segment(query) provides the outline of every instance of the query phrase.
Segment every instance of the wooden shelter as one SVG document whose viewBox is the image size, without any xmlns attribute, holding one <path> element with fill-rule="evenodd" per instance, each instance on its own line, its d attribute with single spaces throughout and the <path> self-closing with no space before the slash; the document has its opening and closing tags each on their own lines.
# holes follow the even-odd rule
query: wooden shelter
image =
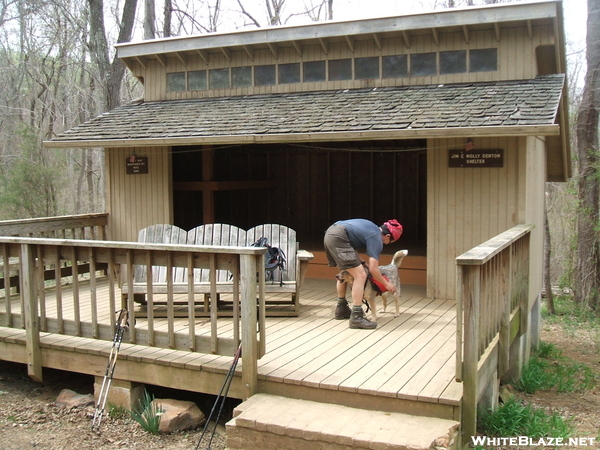
<svg viewBox="0 0 600 450">
<path fill-rule="evenodd" d="M 295 229 L 301 246 L 315 253 L 306 277 L 330 275 L 319 256 L 323 232 L 334 220 L 361 216 L 380 222 L 395 216 L 406 228 L 400 244 L 423 262 L 401 275 L 405 285 L 410 270 L 418 272 L 412 283 L 424 286 L 423 298 L 457 302 L 457 380 L 476 380 L 457 395 L 452 381 L 443 388 L 451 397 L 438 396 L 436 402 L 454 405 L 446 416 L 461 420 L 466 431 L 473 432 L 476 403 L 493 391 L 499 377 L 518 371 L 537 335 L 542 276 L 544 189 L 545 181 L 565 181 L 570 175 L 570 165 L 562 5 L 561 1 L 535 1 L 440 11 L 403 16 L 163 39 L 117 45 L 118 56 L 144 86 L 144 98 L 115 109 L 44 142 L 47 147 L 104 147 L 106 151 L 107 197 L 106 236 L 126 253 L 101 259 L 109 265 L 142 261 L 143 245 L 124 243 L 137 240 L 138 230 L 157 223 L 170 223 L 187 230 L 204 223 L 227 223 L 245 229 L 264 223 L 279 223 Z M 246 250 L 235 249 L 242 261 L 255 256 Z M 286 389 L 269 388 L 266 380 L 262 388 L 280 393 Z M 306 392 L 299 388 L 290 395 L 300 397 Z M 178 248 L 182 255 L 193 250 Z M 326 399 L 341 401 L 335 394 Z"/>
<path fill-rule="evenodd" d="M 428 296 L 453 299 L 455 292 L 454 257 L 518 223 L 535 223 L 536 289 L 540 287 L 544 181 L 565 181 L 570 173 L 566 99 L 564 38 L 560 2 L 546 1 L 441 11 L 407 16 L 162 39 L 117 45 L 118 56 L 144 85 L 144 98 L 106 113 L 45 143 L 52 147 L 105 147 L 107 156 L 107 202 L 109 239 L 135 241 L 139 230 L 155 223 L 171 223 L 187 230 L 203 223 L 229 223 L 245 229 L 261 223 L 281 223 L 297 230 L 300 243 L 309 250 L 320 250 L 323 232 L 334 220 L 361 216 L 380 222 L 396 216 L 406 228 L 401 244 L 427 262 L 418 283 L 426 283 Z M 457 164 L 465 147 L 472 146 L 467 165 Z"/>
</svg>

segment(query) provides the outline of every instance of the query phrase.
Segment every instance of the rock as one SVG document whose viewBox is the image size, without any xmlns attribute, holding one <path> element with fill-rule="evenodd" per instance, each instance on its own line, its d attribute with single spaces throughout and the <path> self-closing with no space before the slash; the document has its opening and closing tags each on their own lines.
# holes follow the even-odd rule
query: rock
<svg viewBox="0 0 600 450">
<path fill-rule="evenodd" d="M 184 401 L 169 399 L 154 399 L 153 403 L 157 404 L 162 411 L 160 418 L 159 432 L 164 433 L 172 433 L 178 431 L 188 430 L 198 428 L 205 420 L 205 416 L 195 403 L 188 401 Z"/>
<path fill-rule="evenodd" d="M 505 384 L 507 385 L 502 385 L 500 388 L 499 396 L 502 403 L 505 403 L 515 396 L 517 391 L 515 387 L 514 386 L 510 384 Z"/>
<path fill-rule="evenodd" d="M 76 392 L 69 389 L 63 389 L 60 393 L 55 402 L 57 405 L 64 406 L 70 409 L 75 408 L 83 408 L 89 406 L 94 406 L 95 403 L 93 394 L 79 394 Z"/>
</svg>

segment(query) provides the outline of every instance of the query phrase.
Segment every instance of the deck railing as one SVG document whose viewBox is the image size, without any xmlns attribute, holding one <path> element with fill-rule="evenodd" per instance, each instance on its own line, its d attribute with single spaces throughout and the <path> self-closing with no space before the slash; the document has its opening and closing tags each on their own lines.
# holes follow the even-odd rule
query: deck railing
<svg viewBox="0 0 600 450">
<path fill-rule="evenodd" d="M 29 373 L 33 378 L 41 379 L 40 332 L 47 332 L 112 341 L 117 312 L 126 308 L 129 313 L 129 327 L 123 341 L 141 345 L 223 355 L 233 355 L 241 342 L 242 349 L 242 378 L 243 394 L 248 397 L 257 391 L 257 361 L 264 352 L 264 270 L 264 248 L 250 247 L 223 247 L 137 243 L 104 241 L 0 237 L 0 272 L 6 273 L 18 266 L 21 291 L 16 295 L 9 289 L 3 290 L 5 312 L 0 311 L 0 326 L 25 328 Z M 183 295 L 184 308 L 188 317 L 186 330 L 175 331 L 172 277 L 167 276 L 166 326 L 158 327 L 154 315 L 154 298 L 148 294 L 146 312 L 143 317 L 136 317 L 136 306 L 132 294 L 125 299 L 121 296 L 119 275 L 122 267 L 131 278 L 136 266 L 162 266 L 170 273 L 187 268 L 188 294 Z M 216 300 L 216 270 L 227 270 L 232 273 L 233 293 L 233 329 L 226 339 L 217 335 L 217 302 L 210 302 L 210 325 L 203 327 L 196 324 L 193 271 L 198 268 L 211 269 L 211 298 Z M 107 284 L 106 298 L 98 298 L 98 283 Z M 90 268 L 84 276 L 78 270 L 83 263 Z M 148 281 L 148 293 L 153 292 L 151 276 Z M 20 309 L 20 314 L 13 314 L 12 307 Z M 258 308 L 263 314 L 257 314 L 257 296 L 260 300 Z M 65 281 L 64 267 L 70 267 Z M 100 265 L 107 269 L 99 272 Z"/>
<path fill-rule="evenodd" d="M 527 331 L 529 280 L 529 244 L 532 225 L 519 225 L 470 250 L 457 258 L 457 348 L 456 379 L 463 382 L 463 416 L 462 420 L 463 436 L 474 436 L 476 430 L 477 404 L 487 386 L 506 373 L 510 366 L 509 355 L 510 346 L 513 340 Z"/>
<path fill-rule="evenodd" d="M 108 213 L 99 213 L 97 214 L 92 214 L 65 216 L 0 221 L 0 236 L 40 237 L 45 238 L 74 239 L 105 240 L 107 235 Z"/>
</svg>

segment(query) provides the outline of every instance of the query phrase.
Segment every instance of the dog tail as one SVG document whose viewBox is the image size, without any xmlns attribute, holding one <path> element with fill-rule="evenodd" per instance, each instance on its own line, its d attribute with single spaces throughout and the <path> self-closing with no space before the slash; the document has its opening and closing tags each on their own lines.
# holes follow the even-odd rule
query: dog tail
<svg viewBox="0 0 600 450">
<path fill-rule="evenodd" d="M 393 257 L 392 264 L 399 268 L 401 264 L 404 257 L 408 255 L 408 250 L 404 249 L 405 250 L 400 250 L 395 253 Z"/>
</svg>

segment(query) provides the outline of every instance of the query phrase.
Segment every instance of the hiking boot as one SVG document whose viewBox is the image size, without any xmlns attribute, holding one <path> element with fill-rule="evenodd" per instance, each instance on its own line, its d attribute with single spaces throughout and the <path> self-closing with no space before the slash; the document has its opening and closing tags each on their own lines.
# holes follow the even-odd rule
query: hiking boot
<svg viewBox="0 0 600 450">
<path fill-rule="evenodd" d="M 351 310 L 348 305 L 346 301 L 342 303 L 338 303 L 335 312 L 335 318 L 336 320 L 340 320 L 349 319 L 351 316 Z"/>
<path fill-rule="evenodd" d="M 364 313 L 361 308 L 360 312 L 353 311 L 350 317 L 349 324 L 349 328 L 354 329 L 374 329 L 377 327 L 377 323 L 369 320 L 365 317 Z"/>
</svg>

